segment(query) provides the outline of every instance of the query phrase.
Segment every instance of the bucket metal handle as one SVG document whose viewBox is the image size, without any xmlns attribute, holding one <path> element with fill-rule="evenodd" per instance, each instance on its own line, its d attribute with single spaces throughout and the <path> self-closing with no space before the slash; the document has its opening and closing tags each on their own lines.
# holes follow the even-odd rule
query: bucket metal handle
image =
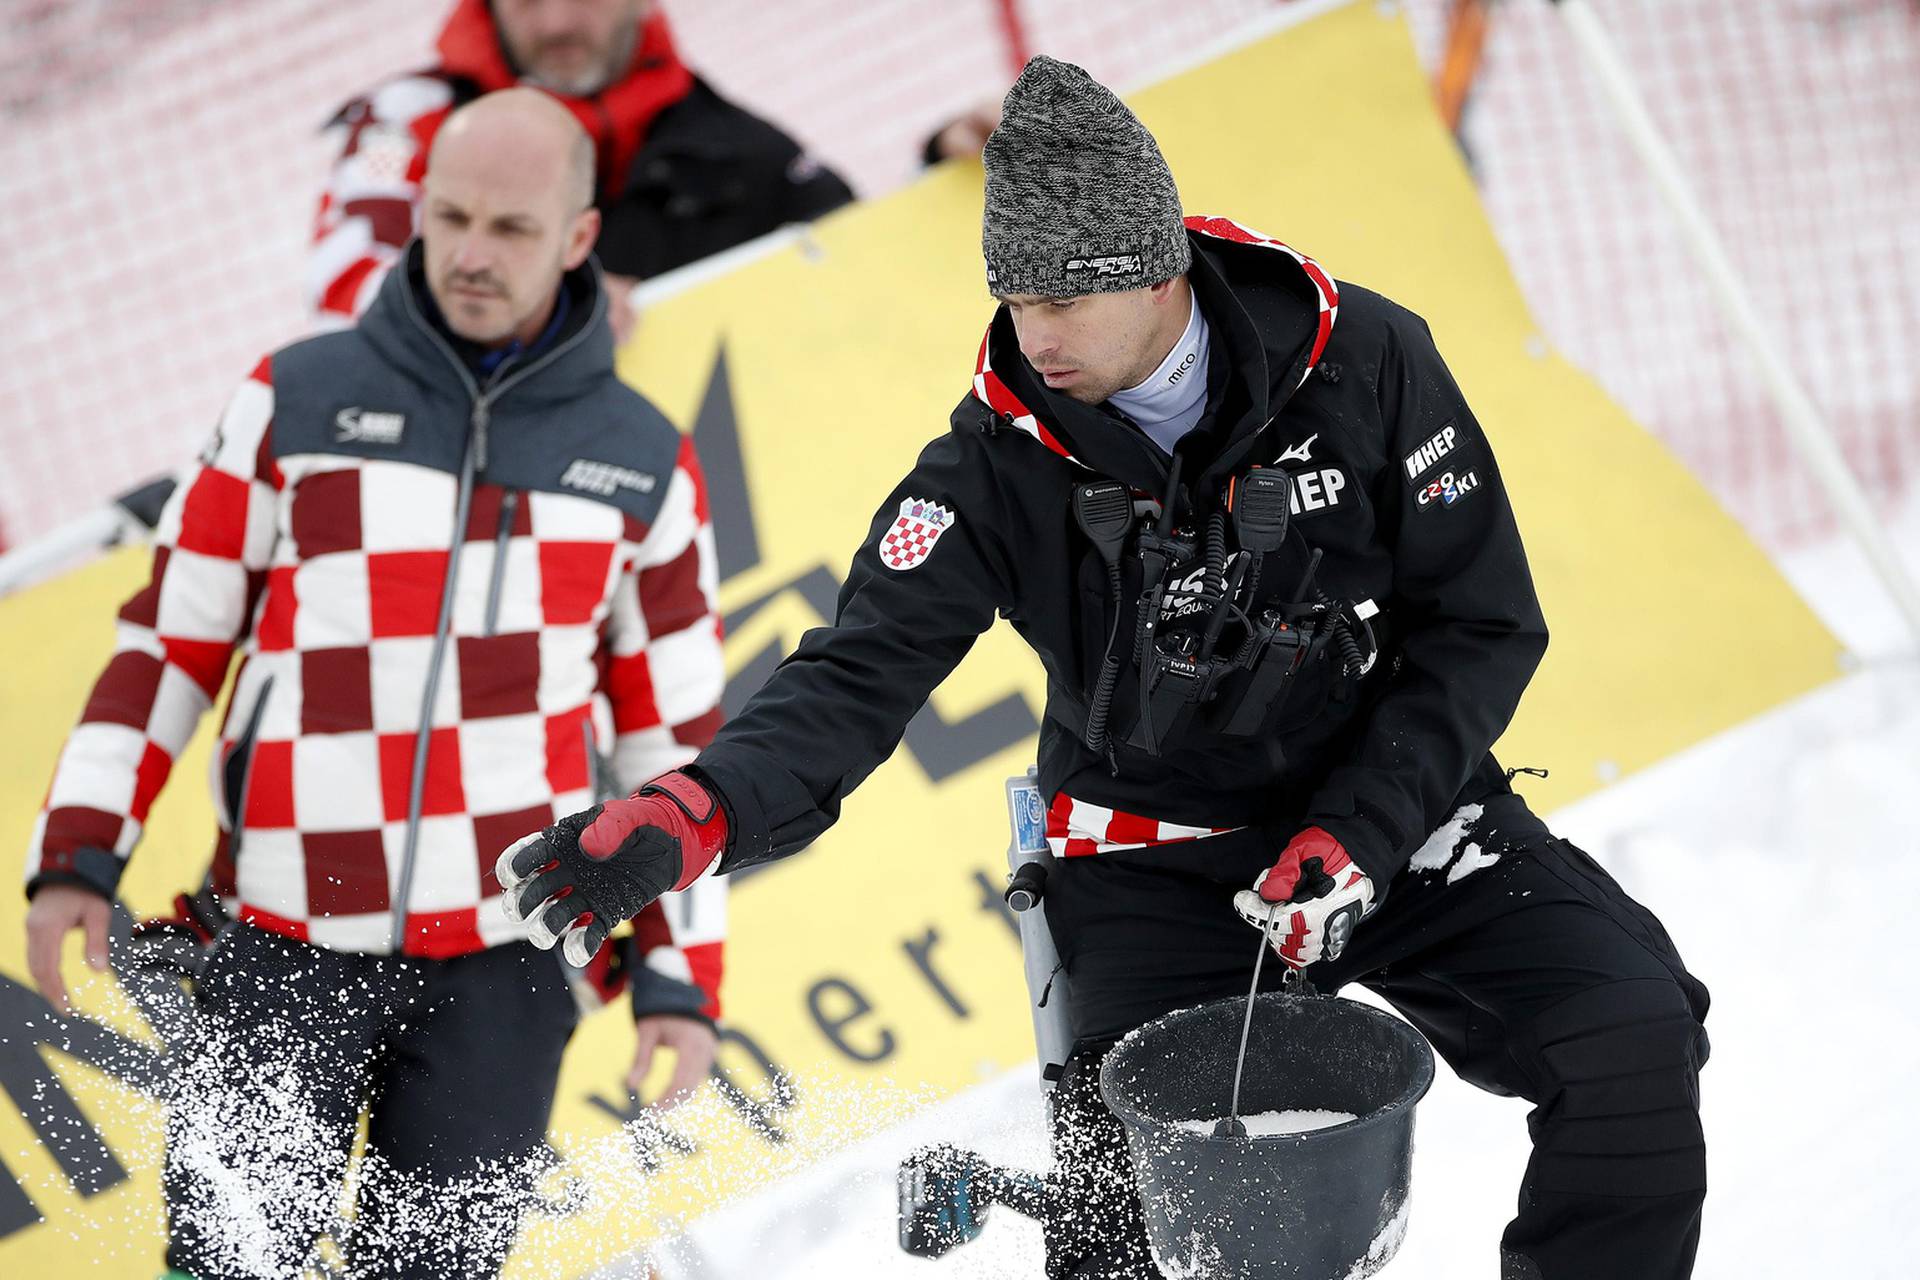
<svg viewBox="0 0 1920 1280">
<path fill-rule="evenodd" d="M 1261 970 L 1269 944 L 1269 933 L 1278 903 L 1269 903 L 1266 920 L 1259 929 L 1258 950 L 1248 997 L 1236 1063 L 1228 1116 L 1216 1123 L 1213 1137 L 1247 1137 L 1247 1130 L 1238 1117 L 1238 1106 L 1245 1060 Z"/>
</svg>

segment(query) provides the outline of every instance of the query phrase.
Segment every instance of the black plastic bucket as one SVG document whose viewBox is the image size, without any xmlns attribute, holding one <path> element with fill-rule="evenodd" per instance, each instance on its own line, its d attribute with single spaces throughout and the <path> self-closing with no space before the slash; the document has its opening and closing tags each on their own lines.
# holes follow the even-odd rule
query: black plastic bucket
<svg viewBox="0 0 1920 1280">
<path fill-rule="evenodd" d="M 1240 996 L 1169 1014 L 1137 1029 L 1111 1051 L 1101 1069 L 1101 1094 L 1125 1126 L 1156 1262 L 1167 1277 L 1286 1277 L 1292 1280 L 1357 1280 L 1372 1275 L 1392 1257 L 1404 1233 L 1409 1190 L 1414 1108 L 1433 1080 L 1433 1056 L 1424 1039 L 1407 1024 L 1372 1007 L 1339 998 L 1269 993 L 1256 999 L 1239 1110 L 1243 1117 L 1278 1111 L 1328 1110 L 1355 1114 L 1355 1120 L 1305 1133 L 1224 1138 L 1180 1128 L 1179 1121 L 1214 1120 L 1227 1114 L 1246 1000 Z"/>
</svg>

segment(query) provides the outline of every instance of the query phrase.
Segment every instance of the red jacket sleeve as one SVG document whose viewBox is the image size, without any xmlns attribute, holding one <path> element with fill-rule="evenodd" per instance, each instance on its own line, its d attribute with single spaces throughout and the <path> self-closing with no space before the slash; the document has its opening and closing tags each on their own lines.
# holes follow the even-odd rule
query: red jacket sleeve
<svg viewBox="0 0 1920 1280">
<path fill-rule="evenodd" d="M 150 580 L 119 612 L 116 646 L 58 760 L 46 802 L 37 821 L 25 865 L 29 892 L 47 882 L 79 883 L 112 895 L 155 797 L 224 681 L 233 650 L 248 633 L 273 550 L 279 474 L 270 451 L 273 397 L 268 360 L 234 394 L 208 447 L 177 485 L 157 525 Z"/>
</svg>

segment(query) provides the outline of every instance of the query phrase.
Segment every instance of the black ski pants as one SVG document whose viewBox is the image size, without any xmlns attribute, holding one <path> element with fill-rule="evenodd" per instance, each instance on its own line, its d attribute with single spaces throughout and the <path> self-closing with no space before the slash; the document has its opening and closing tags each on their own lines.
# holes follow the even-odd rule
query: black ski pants
<svg viewBox="0 0 1920 1280">
<path fill-rule="evenodd" d="M 1698 1071 L 1707 1058 L 1707 990 L 1687 972 L 1662 925 L 1575 845 L 1551 838 L 1448 883 L 1445 871 L 1401 874 L 1339 961 L 1312 966 L 1304 975 L 1323 993 L 1356 981 L 1381 995 L 1419 1029 L 1460 1076 L 1483 1089 L 1528 1100 L 1533 1153 L 1500 1248 L 1503 1280 L 1677 1280 L 1692 1273 L 1705 1190 L 1705 1148 L 1698 1112 Z M 1122 1128 L 1100 1100 L 1097 1077 L 1103 1054 L 1120 1035 L 1163 1012 L 1246 991 L 1255 957 L 1255 934 L 1232 910 L 1230 897 L 1264 866 L 1211 865 L 1202 873 L 1105 855 L 1066 862 L 1049 878 L 1045 910 L 1073 983 L 1077 1049 L 1052 1099 L 1055 1203 L 1047 1225 L 1049 1277 L 1155 1277 Z M 1278 988 L 1283 966 L 1268 963 L 1261 986 Z"/>
<path fill-rule="evenodd" d="M 446 960 L 336 953 L 239 923 L 222 930 L 197 989 L 202 1023 L 170 1083 L 164 1191 L 170 1218 L 169 1266 L 204 1280 L 300 1275 L 318 1239 L 332 1235 L 354 1280 L 497 1276 L 529 1199 L 564 1049 L 576 1020 L 576 1006 L 556 957 L 520 942 Z M 355 1196 L 343 1183 L 363 1110 L 367 1117 L 366 1150 Z"/>
</svg>

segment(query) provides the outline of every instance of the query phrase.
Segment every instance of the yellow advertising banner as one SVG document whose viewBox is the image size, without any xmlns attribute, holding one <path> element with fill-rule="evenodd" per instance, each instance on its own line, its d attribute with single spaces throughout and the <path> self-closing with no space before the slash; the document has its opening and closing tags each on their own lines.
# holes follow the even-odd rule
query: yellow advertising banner
<svg viewBox="0 0 1920 1280">
<path fill-rule="evenodd" d="M 1189 211 L 1224 214 L 1308 251 L 1336 276 L 1379 290 L 1425 316 L 1500 454 L 1555 640 L 1501 752 L 1511 762 L 1552 768 L 1528 795 L 1545 812 L 1814 686 L 1834 673 L 1837 645 L 1703 488 L 1585 377 L 1546 348 L 1518 293 L 1398 19 L 1358 2 L 1248 44 L 1133 97 L 1173 167 Z M 722 1084 L 657 1129 L 622 1086 L 633 1034 L 617 1009 L 586 1019 L 569 1050 L 553 1139 L 586 1177 L 554 1213 L 531 1223 L 510 1275 L 573 1276 L 641 1244 L 671 1223 L 1032 1055 L 1015 933 L 999 898 L 1007 839 L 1001 780 L 1030 764 L 1044 680 L 1011 630 L 989 633 L 911 726 L 902 747 L 847 804 L 843 821 L 805 855 L 750 874 L 733 888 Z M 731 704 L 737 706 L 806 629 L 828 621 L 843 570 L 877 505 L 965 392 L 990 307 L 978 248 L 981 171 L 959 163 L 819 223 L 807 240 L 651 306 L 621 369 L 695 437 L 708 471 L 722 552 Z M 87 979 L 71 947 L 81 1016 L 53 1021 L 25 980 L 20 901 L 0 904 L 0 1162 L 0 1274 L 137 1277 L 159 1271 L 158 1108 L 144 1097 L 153 1039 L 106 979 Z M 113 610 L 145 574 L 145 556 L 130 550 L 0 604 L 0 712 L 7 727 L 0 787 L 0 848 L 23 850 L 55 754 L 109 648 Z M 130 910 L 150 913 L 200 877 L 212 832 L 205 734 L 178 765 L 123 887 Z"/>
</svg>

